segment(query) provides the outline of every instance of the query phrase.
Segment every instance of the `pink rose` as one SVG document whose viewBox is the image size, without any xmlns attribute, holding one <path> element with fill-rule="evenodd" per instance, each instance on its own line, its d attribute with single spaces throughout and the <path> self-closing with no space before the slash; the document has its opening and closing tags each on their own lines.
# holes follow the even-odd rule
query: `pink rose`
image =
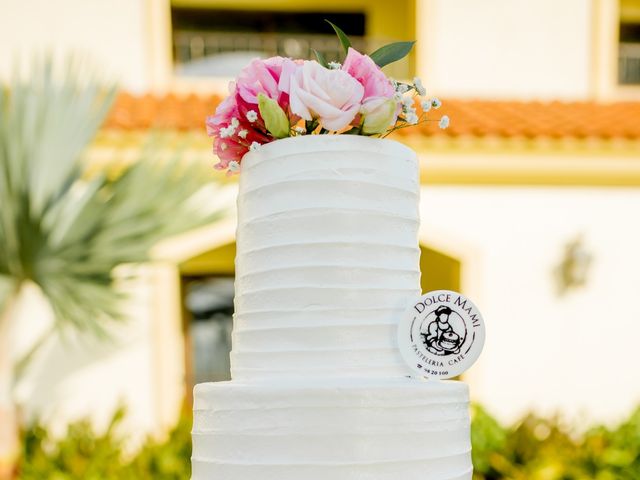
<svg viewBox="0 0 640 480">
<path fill-rule="evenodd" d="M 214 115 L 207 117 L 206 124 L 208 136 L 217 136 L 220 128 L 229 125 L 233 117 L 237 116 L 237 107 L 234 82 L 230 82 L 229 87 L 229 91 L 230 95 L 223 100 L 217 107 Z"/>
<path fill-rule="evenodd" d="M 280 57 L 272 57 L 264 60 L 255 59 L 241 71 L 236 81 L 237 91 L 236 100 L 239 116 L 243 119 L 249 118 L 255 126 L 265 131 L 264 123 L 259 112 L 257 96 L 261 93 L 272 99 L 276 100 L 282 109 L 289 115 L 289 93 L 291 77 L 300 64 L 288 58 Z M 291 115 L 291 123 L 295 123 L 298 119 Z M 252 118 L 256 113 L 258 117 L 256 121 Z"/>
<path fill-rule="evenodd" d="M 222 102 L 218 106 L 214 115 L 206 119 L 207 134 L 214 138 L 214 152 L 219 158 L 220 162 L 214 166 L 218 169 L 229 169 L 229 173 L 238 173 L 241 159 L 249 150 L 253 143 L 263 144 L 275 140 L 264 130 L 264 125 L 257 120 L 252 121 L 241 115 L 238 104 L 239 97 L 236 86 L 232 81 L 229 87 L 230 95 Z"/>
<path fill-rule="evenodd" d="M 291 78 L 290 93 L 290 106 L 292 113 L 306 120 L 318 119 L 321 125 L 328 130 L 335 131 L 341 130 L 349 125 L 358 113 L 364 93 L 363 85 L 346 72 L 341 70 L 330 70 L 313 61 L 305 61 L 303 65 L 295 71 Z"/>
<path fill-rule="evenodd" d="M 361 54 L 353 48 L 349 47 L 347 56 L 342 66 L 342 70 L 348 73 L 359 82 L 364 88 L 364 101 L 371 97 L 393 97 L 395 91 L 393 86 L 388 78 L 369 56 Z"/>
<path fill-rule="evenodd" d="M 245 102 L 256 105 L 258 104 L 257 96 L 260 92 L 277 101 L 284 110 L 286 106 L 282 103 L 288 103 L 288 93 L 290 86 L 290 79 L 297 67 L 296 63 L 292 59 L 281 57 L 272 57 L 265 60 L 259 59 L 255 59 L 246 67 L 242 70 L 237 79 L 237 87 L 240 98 Z"/>
</svg>

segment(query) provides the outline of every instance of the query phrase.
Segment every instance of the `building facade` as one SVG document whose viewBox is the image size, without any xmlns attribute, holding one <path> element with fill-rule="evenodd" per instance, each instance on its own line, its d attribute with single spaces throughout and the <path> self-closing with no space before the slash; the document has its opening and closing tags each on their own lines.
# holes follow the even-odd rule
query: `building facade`
<svg viewBox="0 0 640 480">
<path fill-rule="evenodd" d="M 336 42 L 321 20 L 326 16 L 339 22 L 365 50 L 387 40 L 418 39 L 415 53 L 392 73 L 400 78 L 421 75 L 430 94 L 441 97 L 453 124 L 445 133 L 428 126 L 394 137 L 418 151 L 422 170 L 421 230 L 423 289 L 449 288 L 464 291 L 482 310 L 487 321 L 488 337 L 481 361 L 466 375 L 474 398 L 507 422 L 532 409 L 544 414 L 559 412 L 569 418 L 616 421 L 640 403 L 640 381 L 635 366 L 635 337 L 640 334 L 640 305 L 633 301 L 640 285 L 635 274 L 640 268 L 640 225 L 635 218 L 640 210 L 640 0 L 613 0 L 402 0 L 396 1 L 326 0 L 321 7 L 285 0 L 133 0 L 65 1 L 3 0 L 0 21 L 0 78 L 10 74 L 14 53 L 24 58 L 46 47 L 61 55 L 78 50 L 125 89 L 87 157 L 97 168 L 114 158 L 135 158 L 151 127 L 161 131 L 171 142 L 188 146 L 185 155 L 213 163 L 203 121 L 224 94 L 227 83 L 249 57 L 270 54 L 306 56 L 311 48 L 321 48 L 328 55 L 337 54 Z M 132 430 L 158 432 L 172 424 L 194 382 L 228 377 L 227 353 L 230 346 L 234 264 L 234 182 L 219 178 L 227 184 L 224 195 L 210 200 L 231 205 L 228 220 L 158 245 L 151 264 L 138 267 L 128 324 L 115 334 L 113 343 L 99 346 L 85 338 L 65 344 L 53 337 L 25 374 L 16 392 L 26 411 L 60 421 L 88 414 L 103 422 L 121 399 L 130 407 Z M 53 319 L 35 290 L 23 302 L 24 316 L 32 322 L 17 332 L 24 351 Z"/>
</svg>

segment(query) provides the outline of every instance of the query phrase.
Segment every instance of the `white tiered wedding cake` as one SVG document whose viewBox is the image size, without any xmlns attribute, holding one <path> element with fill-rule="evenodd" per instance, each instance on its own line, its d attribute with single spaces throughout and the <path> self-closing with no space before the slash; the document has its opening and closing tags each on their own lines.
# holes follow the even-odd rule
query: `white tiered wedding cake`
<svg viewBox="0 0 640 480">
<path fill-rule="evenodd" d="M 419 177 L 415 152 L 397 142 L 355 135 L 308 135 L 277 140 L 243 157 L 238 204 L 235 310 L 232 361 L 232 381 L 199 385 L 195 388 L 193 442 L 193 480 L 467 480 L 472 478 L 468 390 L 462 382 L 413 379 L 399 352 L 396 339 L 397 324 L 407 307 L 420 295 L 418 228 Z"/>
</svg>

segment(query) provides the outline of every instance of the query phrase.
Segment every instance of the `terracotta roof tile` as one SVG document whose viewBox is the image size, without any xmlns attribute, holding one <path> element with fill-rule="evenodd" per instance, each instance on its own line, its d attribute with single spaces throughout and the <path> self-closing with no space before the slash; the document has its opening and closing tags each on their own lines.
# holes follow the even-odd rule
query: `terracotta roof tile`
<svg viewBox="0 0 640 480">
<path fill-rule="evenodd" d="M 469 100 L 444 100 L 441 108 L 430 112 L 429 117 L 435 120 L 446 114 L 451 118 L 450 128 L 443 130 L 439 129 L 436 122 L 424 124 L 418 127 L 400 130 L 399 135 L 414 135 L 417 128 L 420 133 L 431 136 L 487 136 L 536 138 L 541 137 L 561 138 L 565 137 L 582 138 L 594 137 L 607 139 L 614 138 L 640 139 L 640 102 L 597 103 L 593 102 L 528 102 Z M 181 97 L 175 95 L 157 96 L 133 96 L 127 93 L 119 95 L 104 127 L 108 129 L 124 129 L 128 130 L 154 128 L 184 130 L 203 130 L 206 116 L 212 114 L 222 97 L 213 95 L 205 97 L 193 95 Z"/>
</svg>

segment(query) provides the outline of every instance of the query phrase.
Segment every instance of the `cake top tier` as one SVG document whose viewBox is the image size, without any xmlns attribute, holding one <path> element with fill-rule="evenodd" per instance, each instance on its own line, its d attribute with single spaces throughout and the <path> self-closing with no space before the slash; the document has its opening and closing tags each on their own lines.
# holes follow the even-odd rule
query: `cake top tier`
<svg viewBox="0 0 640 480">
<path fill-rule="evenodd" d="M 238 201 L 238 214 L 235 310 L 232 361 L 233 379 L 251 380 L 310 377 L 398 377 L 409 375 L 396 347 L 396 325 L 403 311 L 419 294 L 418 202 L 419 198 L 418 165 L 413 151 L 394 141 L 355 136 L 322 135 L 297 137 L 276 141 L 248 154 L 243 164 Z"/>
</svg>

